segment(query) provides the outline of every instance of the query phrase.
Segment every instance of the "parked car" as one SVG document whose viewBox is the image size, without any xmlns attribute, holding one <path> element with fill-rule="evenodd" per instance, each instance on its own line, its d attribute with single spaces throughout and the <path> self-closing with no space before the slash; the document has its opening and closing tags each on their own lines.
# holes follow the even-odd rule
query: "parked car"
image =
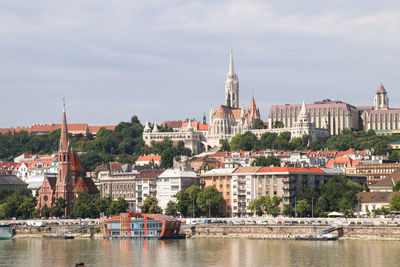
<svg viewBox="0 0 400 267">
<path fill-rule="evenodd" d="M 293 223 L 290 221 L 285 221 L 284 220 L 283 225 L 290 225 Z"/>
<path fill-rule="evenodd" d="M 263 220 L 265 221 L 259 221 L 258 224 L 263 225 L 268 225 L 268 221 Z"/>
<path fill-rule="evenodd" d="M 251 225 L 255 225 L 256 223 L 256 221 L 246 221 L 245 224 Z"/>
</svg>

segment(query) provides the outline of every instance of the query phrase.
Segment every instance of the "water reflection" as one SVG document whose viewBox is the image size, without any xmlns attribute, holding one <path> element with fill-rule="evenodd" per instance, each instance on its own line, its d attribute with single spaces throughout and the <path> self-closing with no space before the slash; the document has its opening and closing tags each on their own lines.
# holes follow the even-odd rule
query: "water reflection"
<svg viewBox="0 0 400 267">
<path fill-rule="evenodd" d="M 207 238 L 205 239 L 173 240 L 58 240 L 32 239 L 18 239 L 0 242 L 0 260 L 1 266 L 73 266 L 77 262 L 85 262 L 86 266 L 142 266 L 146 267 L 159 266 L 177 267 L 204 266 L 240 267 L 247 266 L 385 266 L 398 266 L 400 261 L 400 242 L 380 241 L 332 241 L 326 242 L 262 240 L 230 239 L 217 239 Z"/>
</svg>

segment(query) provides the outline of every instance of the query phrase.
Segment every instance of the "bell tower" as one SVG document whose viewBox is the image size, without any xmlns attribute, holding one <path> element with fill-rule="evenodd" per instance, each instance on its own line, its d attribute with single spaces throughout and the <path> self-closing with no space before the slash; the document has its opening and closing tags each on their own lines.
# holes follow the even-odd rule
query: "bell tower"
<svg viewBox="0 0 400 267">
<path fill-rule="evenodd" d="M 58 173 L 57 177 L 55 195 L 55 199 L 59 198 L 63 198 L 67 200 L 67 205 L 65 211 L 65 216 L 69 215 L 72 210 L 74 197 L 73 194 L 73 190 L 74 182 L 72 178 L 71 167 L 71 157 L 72 155 L 68 139 L 68 133 L 66 116 L 65 105 L 65 100 L 63 100 L 63 111 L 62 126 L 61 131 L 60 142 L 57 155 L 58 167 Z"/>
</svg>

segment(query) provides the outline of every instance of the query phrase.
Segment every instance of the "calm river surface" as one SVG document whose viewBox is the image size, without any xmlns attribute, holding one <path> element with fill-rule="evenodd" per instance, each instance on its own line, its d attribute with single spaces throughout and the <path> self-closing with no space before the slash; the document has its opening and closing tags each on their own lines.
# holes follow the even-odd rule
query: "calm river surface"
<svg viewBox="0 0 400 267">
<path fill-rule="evenodd" d="M 6 241 L 0 241 L 0 266 L 73 266 L 77 262 L 84 262 L 86 266 L 163 266 L 174 267 L 207 266 L 235 267 L 260 266 L 394 266 L 400 266 L 400 242 L 348 240 L 338 241 L 297 241 L 230 239 L 219 239 L 205 238 L 203 239 L 173 240 L 161 241 L 151 240 L 147 241 L 107 240 L 57 240 L 35 239 L 17 239 Z"/>
</svg>

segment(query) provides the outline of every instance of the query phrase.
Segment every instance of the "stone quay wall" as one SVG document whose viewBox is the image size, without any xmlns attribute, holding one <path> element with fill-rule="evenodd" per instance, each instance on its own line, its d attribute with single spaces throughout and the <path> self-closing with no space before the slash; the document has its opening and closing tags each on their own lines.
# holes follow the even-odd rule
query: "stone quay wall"
<svg viewBox="0 0 400 267">
<path fill-rule="evenodd" d="M 306 225 L 297 226 L 285 225 L 247 225 L 237 226 L 215 225 L 210 225 L 196 225 L 193 231 L 193 237 L 227 237 L 271 239 L 294 239 L 296 235 L 303 235 L 312 234 L 328 226 Z M 380 239 L 400 240 L 400 227 L 392 226 L 358 226 L 349 226 L 343 227 L 343 239 Z M 338 234 L 336 231 L 332 234 Z"/>
</svg>

